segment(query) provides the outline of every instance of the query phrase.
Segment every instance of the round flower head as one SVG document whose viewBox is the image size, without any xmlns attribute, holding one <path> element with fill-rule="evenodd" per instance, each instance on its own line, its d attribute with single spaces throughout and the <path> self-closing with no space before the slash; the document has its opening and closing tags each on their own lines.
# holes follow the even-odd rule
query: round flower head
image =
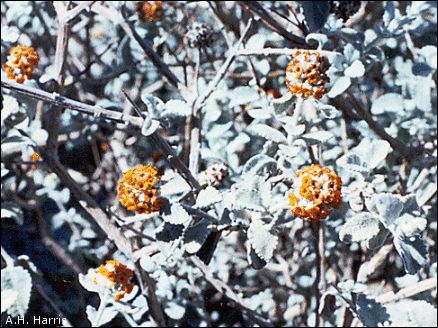
<svg viewBox="0 0 438 328">
<path fill-rule="evenodd" d="M 342 182 L 340 178 L 334 171 L 329 168 L 319 166 L 321 165 L 313 164 L 298 171 L 295 178 L 292 188 L 292 192 L 289 196 L 290 204 L 292 208 L 292 213 L 296 216 L 310 220 L 318 220 L 325 219 L 330 213 L 330 209 L 336 209 L 340 208 L 342 201 L 341 189 L 342 187 Z"/>
<path fill-rule="evenodd" d="M 220 186 L 224 180 L 228 175 L 228 167 L 226 164 L 219 162 L 214 162 L 208 166 L 206 170 L 201 172 L 200 175 L 200 181 L 201 185 L 206 185 L 216 187 Z"/>
<path fill-rule="evenodd" d="M 158 189 L 153 187 L 160 181 L 160 176 L 157 175 L 157 170 L 155 167 L 139 165 L 137 167 L 130 169 L 124 173 L 124 175 L 119 184 L 118 191 L 121 203 L 129 210 L 135 211 L 138 213 L 151 213 L 160 210 L 164 202 L 162 198 L 159 198 L 159 193 Z"/>
<path fill-rule="evenodd" d="M 138 16 L 141 21 L 150 22 L 154 22 L 159 21 L 162 19 L 163 13 L 163 1 L 139 1 L 136 5 L 136 9 Z"/>
<path fill-rule="evenodd" d="M 123 264 L 118 262 L 117 260 L 107 260 L 105 265 L 101 265 L 98 269 L 95 270 L 95 274 L 93 278 L 93 283 L 102 287 L 107 288 L 115 294 L 114 299 L 117 301 L 121 300 L 125 295 L 130 293 L 133 289 L 134 285 L 133 281 L 133 271 Z"/>
<path fill-rule="evenodd" d="M 14 79 L 18 83 L 22 84 L 28 79 L 32 79 L 32 73 L 38 64 L 40 59 L 34 48 L 25 46 L 18 45 L 10 49 L 9 54 L 7 58 L 7 62 L 2 66 L 5 71 L 8 79 Z"/>
<path fill-rule="evenodd" d="M 196 22 L 191 27 L 188 31 L 185 36 L 186 41 L 188 46 L 192 48 L 201 48 L 210 46 L 213 40 L 213 35 L 214 31 L 208 24 Z"/>
<path fill-rule="evenodd" d="M 327 69 L 329 68 L 329 64 L 327 58 L 322 56 L 318 52 L 302 51 L 296 51 L 296 52 L 286 68 L 286 84 L 289 91 L 293 94 L 299 95 L 305 98 L 312 97 L 319 99 L 327 92 L 325 85 L 329 80 L 326 74 Z"/>
</svg>

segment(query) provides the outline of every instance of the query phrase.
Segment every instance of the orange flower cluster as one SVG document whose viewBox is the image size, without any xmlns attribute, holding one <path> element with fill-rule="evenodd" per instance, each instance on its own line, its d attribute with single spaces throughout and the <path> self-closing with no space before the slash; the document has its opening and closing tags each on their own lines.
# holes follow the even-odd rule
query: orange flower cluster
<svg viewBox="0 0 438 328">
<path fill-rule="evenodd" d="M 22 84 L 28 79 L 32 79 L 32 73 L 38 64 L 40 59 L 34 48 L 25 46 L 18 45 L 10 49 L 9 54 L 7 58 L 7 62 L 2 66 L 5 71 L 8 79 L 14 79 L 18 83 Z"/>
<path fill-rule="evenodd" d="M 326 94 L 327 90 L 324 86 L 329 80 L 325 72 L 329 69 L 329 64 L 327 58 L 322 56 L 318 52 L 302 51 L 297 51 L 288 65 L 286 69 L 286 84 L 289 91 L 293 94 L 300 95 L 304 98 L 311 96 L 317 99 L 319 99 Z"/>
<path fill-rule="evenodd" d="M 342 196 L 341 192 L 342 184 L 341 178 L 332 170 L 326 167 L 322 167 L 316 163 L 299 170 L 296 174 L 296 178 L 292 187 L 292 192 L 289 196 L 290 204 L 294 215 L 304 219 L 315 220 L 315 221 L 325 219 L 330 213 L 330 208 L 339 209 L 342 202 Z"/>
<path fill-rule="evenodd" d="M 138 165 L 137 167 L 130 169 L 124 173 L 124 175 L 119 184 L 118 191 L 121 203 L 129 210 L 135 211 L 138 213 L 151 213 L 160 210 L 162 205 L 164 204 L 164 200 L 159 197 L 158 189 L 154 188 L 155 184 L 160 180 L 160 176 L 157 176 L 157 168 L 147 165 L 146 166 Z"/>
<path fill-rule="evenodd" d="M 160 21 L 163 15 L 163 1 L 141 1 L 136 3 L 136 9 L 138 16 L 141 21 L 152 22 Z"/>
<path fill-rule="evenodd" d="M 40 154 L 37 152 L 33 152 L 31 156 L 31 160 L 32 162 L 36 162 L 40 160 Z"/>
<path fill-rule="evenodd" d="M 96 273 L 101 275 L 105 277 L 107 281 L 109 281 L 112 287 L 117 291 L 115 295 L 115 300 L 118 301 L 123 298 L 125 294 L 129 294 L 133 290 L 134 284 L 132 281 L 133 277 L 133 271 L 123 264 L 118 262 L 117 260 L 108 260 L 105 264 L 96 269 Z M 93 280 L 93 284 L 98 284 L 98 280 L 96 276 Z"/>
</svg>

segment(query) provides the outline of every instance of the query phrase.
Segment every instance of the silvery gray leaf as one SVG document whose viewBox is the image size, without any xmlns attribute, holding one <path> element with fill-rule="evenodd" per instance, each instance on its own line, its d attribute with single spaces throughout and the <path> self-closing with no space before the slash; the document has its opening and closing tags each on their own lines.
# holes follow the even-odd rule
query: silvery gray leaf
<svg viewBox="0 0 438 328">
<path fill-rule="evenodd" d="M 250 131 L 268 140 L 270 140 L 277 143 L 286 143 L 286 138 L 283 134 L 282 132 L 267 125 L 263 124 L 255 124 L 250 127 Z"/>
<path fill-rule="evenodd" d="M 377 327 L 383 325 L 390 318 L 388 313 L 386 309 L 382 304 L 371 298 L 363 294 L 360 294 L 357 299 L 356 305 L 359 316 L 360 321 L 367 327 Z"/>
<path fill-rule="evenodd" d="M 211 206 L 221 201 L 222 199 L 221 193 L 215 188 L 211 186 L 207 186 L 206 188 L 200 191 L 196 200 L 196 207 L 199 208 L 206 208 Z"/>
<path fill-rule="evenodd" d="M 185 230 L 183 239 L 185 246 L 185 251 L 190 254 L 194 254 L 199 251 L 202 246 L 206 240 L 211 230 L 210 226 L 212 222 L 209 220 L 203 218 L 197 222 L 191 226 L 190 226 Z"/>
<path fill-rule="evenodd" d="M 366 212 L 356 214 L 352 217 L 347 219 L 345 223 L 342 227 L 339 233 L 339 238 L 344 242 L 350 243 L 355 242 L 366 241 L 376 236 L 380 231 L 380 221 L 371 214 Z"/>
<path fill-rule="evenodd" d="M 176 240 L 182 236 L 183 235 L 184 227 L 182 224 L 174 225 L 176 224 L 171 224 L 167 222 L 164 222 L 157 230 L 155 233 L 155 238 L 160 241 L 166 242 L 170 242 Z"/>
<path fill-rule="evenodd" d="M 331 88 L 328 94 L 327 93 L 328 97 L 333 98 L 338 97 L 336 96 L 340 95 L 349 88 L 351 84 L 351 80 L 350 77 L 346 76 L 341 76 L 343 77 L 338 78 L 334 84 Z"/>
<path fill-rule="evenodd" d="M 259 257 L 267 262 L 272 258 L 274 250 L 277 246 L 278 241 L 278 237 L 272 233 L 270 227 L 262 222 L 262 221 L 257 219 L 252 221 L 248 230 L 248 240 L 251 246 Z"/>
<path fill-rule="evenodd" d="M 401 257 L 403 261 L 404 266 L 406 273 L 410 274 L 414 274 L 418 272 L 425 264 L 427 260 L 427 245 L 425 241 L 418 236 L 414 237 L 406 238 L 402 236 L 394 235 L 394 244 L 397 251 Z"/>
<path fill-rule="evenodd" d="M 144 120 L 141 131 L 142 135 L 146 136 L 150 136 L 151 135 L 159 128 L 160 124 L 160 122 L 151 118 L 151 116 L 147 116 Z"/>
</svg>

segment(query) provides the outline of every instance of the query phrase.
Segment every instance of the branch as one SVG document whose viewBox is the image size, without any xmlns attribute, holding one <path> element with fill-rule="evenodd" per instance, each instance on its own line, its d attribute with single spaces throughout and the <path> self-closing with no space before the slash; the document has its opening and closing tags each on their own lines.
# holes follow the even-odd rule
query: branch
<svg viewBox="0 0 438 328">
<path fill-rule="evenodd" d="M 268 13 L 258 1 L 238 1 L 238 3 L 260 17 L 265 24 L 272 30 L 279 34 L 289 41 L 295 46 L 302 47 L 306 47 L 306 42 L 304 38 L 297 36 L 289 31 L 281 24 Z"/>
<path fill-rule="evenodd" d="M 255 311 L 250 309 L 244 304 L 244 300 L 233 291 L 226 283 L 219 279 L 213 277 L 212 273 L 210 272 L 208 268 L 199 258 L 195 256 L 191 256 L 190 258 L 196 267 L 198 267 L 203 274 L 205 279 L 220 293 L 224 295 L 228 298 L 236 303 L 238 307 L 242 310 L 249 319 L 259 326 L 264 327 L 272 327 L 272 325 L 267 319 L 263 318 L 260 314 Z"/>
<path fill-rule="evenodd" d="M 214 78 L 209 84 L 207 89 L 197 100 L 195 105 L 196 105 L 198 109 L 202 107 L 204 103 L 217 87 L 220 82 L 225 76 L 230 66 L 237 56 L 239 50 L 238 50 L 243 41 L 247 35 L 252 25 L 253 20 L 251 19 L 248 23 L 245 29 L 237 43 L 234 46 L 230 54 Z"/>
<path fill-rule="evenodd" d="M 105 109 L 99 106 L 86 104 L 57 94 L 58 93 L 50 93 L 31 87 L 23 85 L 7 80 L 1 80 L 1 87 L 13 91 L 31 98 L 41 100 L 61 107 L 80 112 L 85 114 L 110 120 L 119 123 L 128 124 L 140 129 L 143 123 L 143 119 L 139 117 L 124 114 L 120 112 Z M 152 141 L 163 151 L 170 165 L 179 172 L 182 176 L 194 189 L 199 190 L 202 188 L 185 165 L 177 155 L 174 150 L 160 134 L 158 130 L 151 135 Z"/>
<path fill-rule="evenodd" d="M 412 286 L 406 287 L 400 290 L 396 294 L 392 291 L 385 293 L 381 295 L 376 298 L 377 301 L 383 303 L 387 303 L 400 301 L 402 299 L 411 297 L 418 294 L 432 289 L 437 288 L 437 278 L 430 278 L 421 281 L 417 283 Z"/>
<path fill-rule="evenodd" d="M 132 258 L 132 248 L 128 239 L 120 232 L 119 228 L 115 226 L 106 213 L 101 209 L 96 201 L 81 188 L 65 169 L 58 159 L 53 157 L 52 153 L 45 151 L 47 152 L 41 152 L 46 162 L 54 173 L 58 176 L 62 184 L 69 188 L 73 195 L 78 201 L 81 206 L 94 220 L 98 225 L 106 234 L 110 240 L 112 240 L 120 251 L 130 258 Z"/>
<path fill-rule="evenodd" d="M 116 24 L 120 24 L 120 25 L 127 35 L 132 39 L 136 41 L 143 50 L 147 56 L 157 68 L 169 81 L 172 85 L 179 89 L 183 89 L 183 86 L 179 80 L 169 68 L 168 66 L 154 50 L 147 40 L 139 35 L 130 22 L 124 18 L 122 14 L 115 10 L 104 6 L 99 4 L 95 4 L 92 8 L 93 11 L 98 14 L 101 14 Z"/>
<path fill-rule="evenodd" d="M 365 121 L 366 121 L 371 130 L 372 130 L 381 138 L 389 142 L 392 148 L 398 152 L 402 157 L 409 158 L 413 158 L 418 154 L 418 150 L 408 146 L 404 143 L 394 138 L 387 133 L 384 128 L 377 123 L 373 118 L 371 114 L 357 99 L 357 98 L 347 91 L 348 99 L 356 111 L 359 116 Z M 339 101 L 335 101 L 336 104 L 342 106 Z"/>
<path fill-rule="evenodd" d="M 244 49 L 237 52 L 237 56 L 252 56 L 259 55 L 263 56 L 278 55 L 288 55 L 292 56 L 298 51 L 308 51 L 312 53 L 319 53 L 322 55 L 330 58 L 331 56 L 340 55 L 338 52 L 333 51 L 321 50 L 303 49 L 281 48 L 273 48 L 267 47 L 269 48 L 255 49 Z"/>
</svg>

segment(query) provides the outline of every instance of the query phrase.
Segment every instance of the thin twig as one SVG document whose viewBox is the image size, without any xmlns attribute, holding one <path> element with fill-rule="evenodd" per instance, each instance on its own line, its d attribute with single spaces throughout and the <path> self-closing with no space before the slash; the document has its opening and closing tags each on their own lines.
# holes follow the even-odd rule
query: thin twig
<svg viewBox="0 0 438 328">
<path fill-rule="evenodd" d="M 233 291 L 226 283 L 219 279 L 214 278 L 212 274 L 206 265 L 196 256 L 192 256 L 191 259 L 195 266 L 199 268 L 203 274 L 205 279 L 219 292 L 223 294 L 228 298 L 236 303 L 236 304 L 243 312 L 248 318 L 256 324 L 262 327 L 272 327 L 272 325 L 267 319 L 263 318 L 260 314 L 255 311 L 250 309 L 246 304 L 245 306 L 244 300 Z"/>
<path fill-rule="evenodd" d="M 269 14 L 258 1 L 238 1 L 239 4 L 254 13 L 257 14 L 268 27 L 285 38 L 285 39 L 289 41 L 294 45 L 300 47 L 305 47 L 306 43 L 305 39 L 294 34 L 290 32 L 280 23 Z"/>
<path fill-rule="evenodd" d="M 357 99 L 351 92 L 347 91 L 348 99 L 351 104 L 354 108 L 360 117 L 367 122 L 368 126 L 381 138 L 389 142 L 392 148 L 398 152 L 402 157 L 411 158 L 416 156 L 419 150 L 411 148 L 400 141 L 394 138 L 387 133 L 384 128 L 379 125 L 373 118 L 371 114 Z M 339 104 L 339 102 L 336 103 Z"/>
</svg>

